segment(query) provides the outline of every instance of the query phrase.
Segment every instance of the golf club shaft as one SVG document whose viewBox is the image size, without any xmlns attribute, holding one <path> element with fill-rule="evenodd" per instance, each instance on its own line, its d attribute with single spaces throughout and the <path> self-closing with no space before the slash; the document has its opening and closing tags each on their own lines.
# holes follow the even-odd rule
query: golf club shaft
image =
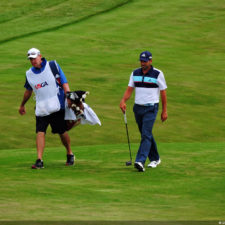
<svg viewBox="0 0 225 225">
<path fill-rule="evenodd" d="M 126 112 L 124 114 L 124 118 L 126 129 L 127 136 L 129 149 L 130 156 L 130 160 L 132 161 L 131 150 L 130 145 L 130 141 L 129 136 L 127 123 Z"/>
</svg>

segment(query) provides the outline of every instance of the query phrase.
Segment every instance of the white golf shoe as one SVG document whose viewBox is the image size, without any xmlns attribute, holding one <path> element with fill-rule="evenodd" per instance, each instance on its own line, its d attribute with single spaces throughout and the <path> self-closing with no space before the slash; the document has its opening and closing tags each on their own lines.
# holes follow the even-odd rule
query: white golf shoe
<svg viewBox="0 0 225 225">
<path fill-rule="evenodd" d="M 135 162 L 134 167 L 140 172 L 144 172 L 145 170 L 144 165 L 140 162 Z"/>
<path fill-rule="evenodd" d="M 161 162 L 160 158 L 159 160 L 150 162 L 148 165 L 148 167 L 155 168 L 161 163 Z"/>
</svg>

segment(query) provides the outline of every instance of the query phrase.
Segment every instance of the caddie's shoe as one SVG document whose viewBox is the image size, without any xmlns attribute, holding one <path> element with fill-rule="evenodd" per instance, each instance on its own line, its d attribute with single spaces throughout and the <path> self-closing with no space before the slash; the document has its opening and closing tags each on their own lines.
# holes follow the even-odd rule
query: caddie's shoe
<svg viewBox="0 0 225 225">
<path fill-rule="evenodd" d="M 135 162 L 134 166 L 137 170 L 138 169 L 139 172 L 144 172 L 145 170 L 144 165 L 140 162 Z"/>
<path fill-rule="evenodd" d="M 67 155 L 67 160 L 66 164 L 67 166 L 74 165 L 75 157 L 73 154 L 71 155 Z"/>
<path fill-rule="evenodd" d="M 38 159 L 37 159 L 34 165 L 33 164 L 31 168 L 34 169 L 39 169 L 44 168 L 43 161 L 44 160 Z"/>
<path fill-rule="evenodd" d="M 148 167 L 155 168 L 161 163 L 161 162 L 160 158 L 159 160 L 150 162 L 148 165 Z"/>
</svg>

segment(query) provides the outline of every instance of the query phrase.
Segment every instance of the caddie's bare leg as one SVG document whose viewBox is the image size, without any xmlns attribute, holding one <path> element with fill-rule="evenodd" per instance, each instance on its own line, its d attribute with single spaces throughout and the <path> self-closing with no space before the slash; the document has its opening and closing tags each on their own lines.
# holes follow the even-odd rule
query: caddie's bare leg
<svg viewBox="0 0 225 225">
<path fill-rule="evenodd" d="M 36 140 L 37 154 L 37 158 L 42 160 L 44 150 L 45 144 L 45 132 L 38 132 L 36 136 Z"/>
<path fill-rule="evenodd" d="M 67 159 L 66 164 L 67 166 L 71 166 L 74 165 L 75 157 L 73 154 L 73 153 L 71 149 L 70 140 L 70 138 L 67 132 L 66 132 L 62 134 L 60 134 L 60 136 L 61 140 L 67 151 Z"/>
<path fill-rule="evenodd" d="M 71 149 L 70 142 L 70 138 L 67 132 L 62 133 L 64 134 L 59 134 L 60 137 L 62 142 L 65 147 L 67 151 L 68 156 L 69 155 L 72 155 L 73 153 Z"/>
</svg>

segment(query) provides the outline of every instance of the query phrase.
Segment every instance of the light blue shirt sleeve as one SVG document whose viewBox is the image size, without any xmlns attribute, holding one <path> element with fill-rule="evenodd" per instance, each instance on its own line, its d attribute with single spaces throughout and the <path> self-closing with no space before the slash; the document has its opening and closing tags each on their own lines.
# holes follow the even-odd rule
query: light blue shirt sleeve
<svg viewBox="0 0 225 225">
<path fill-rule="evenodd" d="M 64 83 L 68 83 L 65 75 L 58 63 L 57 64 L 59 71 L 60 79 L 62 86 Z"/>
</svg>

